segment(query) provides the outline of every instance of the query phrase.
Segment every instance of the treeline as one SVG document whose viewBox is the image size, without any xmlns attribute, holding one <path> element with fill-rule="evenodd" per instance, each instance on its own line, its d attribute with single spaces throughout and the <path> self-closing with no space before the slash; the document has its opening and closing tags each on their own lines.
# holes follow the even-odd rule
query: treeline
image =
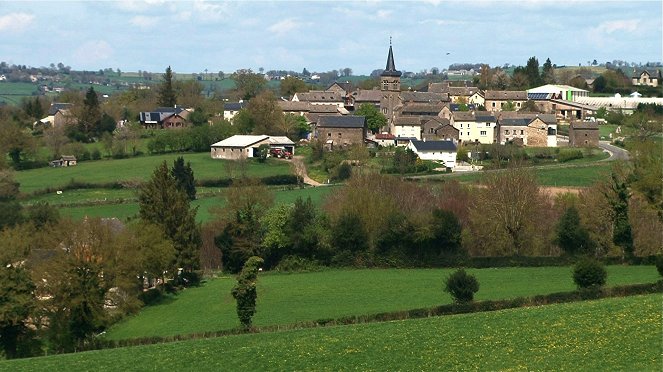
<svg viewBox="0 0 663 372">
<path fill-rule="evenodd" d="M 437 266 L 479 257 L 571 257 L 586 255 L 602 258 L 617 257 L 628 263 L 636 257 L 660 254 L 660 243 L 663 220 L 658 215 L 657 207 L 649 203 L 643 195 L 623 192 L 630 181 L 616 169 L 611 180 L 596 185 L 577 195 L 568 194 L 554 198 L 546 194 L 540 189 L 533 173 L 523 168 L 511 168 L 485 176 L 480 187 L 467 187 L 452 181 L 434 184 L 409 182 L 389 176 L 355 174 L 346 186 L 330 195 L 321 211 L 316 209 L 309 200 L 298 200 L 292 205 L 273 205 L 269 191 L 263 186 L 254 184 L 236 185 L 227 190 L 227 210 L 214 222 L 204 227 L 207 246 L 221 248 L 223 269 L 236 273 L 250 256 L 264 257 L 266 269 L 287 270 L 324 266 L 385 267 Z M 651 231 L 659 231 L 654 238 Z"/>
</svg>

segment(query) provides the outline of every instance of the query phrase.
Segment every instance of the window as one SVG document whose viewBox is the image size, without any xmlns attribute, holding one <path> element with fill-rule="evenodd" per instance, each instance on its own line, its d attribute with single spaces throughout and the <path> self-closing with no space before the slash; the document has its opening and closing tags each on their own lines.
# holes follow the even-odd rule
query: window
<svg viewBox="0 0 663 372">
<path fill-rule="evenodd" d="M 487 135 L 487 131 L 480 131 L 480 135 L 482 136 L 486 136 Z"/>
<path fill-rule="evenodd" d="M 496 103 L 494 102 L 492 102 L 492 107 L 496 107 Z"/>
<path fill-rule="evenodd" d="M 510 134 L 509 133 L 509 130 L 505 130 L 504 133 L 506 135 Z"/>
<path fill-rule="evenodd" d="M 486 123 L 485 127 L 486 125 L 486 127 L 490 127 L 490 123 Z"/>
<path fill-rule="evenodd" d="M 520 134 L 523 135 L 524 135 L 524 129 L 523 131 L 522 129 Z"/>
<path fill-rule="evenodd" d="M 521 107 L 521 103 L 519 102 L 517 102 L 517 107 Z"/>
<path fill-rule="evenodd" d="M 460 127 L 461 128 L 463 128 L 463 124 L 461 122 Z"/>
<path fill-rule="evenodd" d="M 338 137 L 341 137 L 342 135 L 343 134 L 339 132 L 338 135 Z"/>
</svg>

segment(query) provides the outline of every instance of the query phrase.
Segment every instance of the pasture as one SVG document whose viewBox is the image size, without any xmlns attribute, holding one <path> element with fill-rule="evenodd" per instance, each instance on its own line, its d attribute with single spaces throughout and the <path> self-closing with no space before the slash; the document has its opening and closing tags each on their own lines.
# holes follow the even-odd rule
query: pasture
<svg viewBox="0 0 663 372">
<path fill-rule="evenodd" d="M 150 178 L 155 168 L 165 160 L 170 168 L 177 157 L 182 156 L 186 162 L 190 162 L 196 180 L 217 179 L 227 177 L 238 176 L 243 170 L 248 177 L 263 177 L 277 175 L 292 174 L 290 162 L 280 160 L 269 159 L 264 163 L 249 161 L 245 163 L 245 169 L 240 169 L 239 165 L 230 161 L 211 158 L 208 152 L 204 153 L 190 153 L 135 157 L 126 159 L 115 159 L 80 162 L 77 166 L 71 167 L 53 168 L 49 167 L 16 172 L 15 177 L 20 184 L 20 191 L 24 193 L 30 193 L 50 187 L 55 188 L 64 186 L 72 180 L 80 182 L 99 183 L 106 183 L 122 181 L 144 181 Z"/>
<path fill-rule="evenodd" d="M 615 370 L 659 371 L 661 366 L 660 331 L 663 324 L 660 312 L 660 294 L 571 303 L 433 318 L 245 335 L 98 351 L 1 362 L 0 368 L 21 371 L 48 371 L 59 370 L 76 371 L 157 370 L 388 370 Z"/>
<path fill-rule="evenodd" d="M 136 190 L 129 190 L 87 189 L 85 190 L 69 190 L 60 195 L 50 194 L 37 197 L 30 199 L 30 203 L 37 201 L 45 201 L 53 205 L 57 206 L 62 216 L 68 217 L 79 221 L 85 217 L 100 217 L 109 218 L 113 217 L 123 220 L 136 215 L 139 211 Z M 270 188 L 274 196 L 274 204 L 293 204 L 298 197 L 305 199 L 310 197 L 314 205 L 320 206 L 324 202 L 324 198 L 339 186 L 332 186 L 300 189 L 296 188 L 290 189 L 282 186 Z M 192 207 L 198 207 L 197 221 L 203 223 L 214 219 L 213 209 L 225 207 L 224 189 L 218 188 L 198 188 L 198 198 L 192 202 Z M 108 202 L 116 201 L 118 203 L 108 204 L 101 203 L 101 201 Z M 91 205 L 86 203 L 95 201 L 100 203 Z"/>
<path fill-rule="evenodd" d="M 258 282 L 258 303 L 254 324 L 258 326 L 285 324 L 329 318 L 422 308 L 451 303 L 451 297 L 442 291 L 444 279 L 451 273 L 453 269 L 374 269 L 370 270 L 331 270 L 309 273 L 286 274 L 268 273 L 260 275 Z M 106 337 L 116 340 L 154 336 L 164 336 L 230 329 L 239 325 L 235 311 L 235 302 L 229 293 L 235 282 L 234 277 L 226 276 L 210 280 L 200 287 L 188 289 L 168 299 L 162 304 L 146 307 L 137 315 L 117 324 L 108 330 Z M 478 277 L 480 288 L 475 300 L 495 300 L 574 290 L 570 267 L 472 269 L 467 270 Z M 608 286 L 652 282 L 656 280 L 658 275 L 654 266 L 608 266 Z"/>
</svg>

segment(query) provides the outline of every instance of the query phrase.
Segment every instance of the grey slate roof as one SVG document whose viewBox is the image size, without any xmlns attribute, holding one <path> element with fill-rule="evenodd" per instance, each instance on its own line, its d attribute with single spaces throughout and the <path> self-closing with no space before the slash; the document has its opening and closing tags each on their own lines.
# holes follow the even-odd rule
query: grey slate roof
<svg viewBox="0 0 663 372">
<path fill-rule="evenodd" d="M 382 72 L 381 76 L 398 77 L 399 77 L 403 74 L 400 71 L 396 70 L 394 61 L 393 52 L 391 44 L 390 44 L 387 61 L 385 71 Z"/>
<path fill-rule="evenodd" d="M 308 102 L 292 101 L 278 101 L 278 104 L 282 110 L 282 111 L 287 112 L 305 112 L 310 111 L 312 105 Z"/>
<path fill-rule="evenodd" d="M 243 102 L 227 102 L 225 103 L 224 104 L 224 111 L 238 111 L 245 107 L 247 105 Z"/>
<path fill-rule="evenodd" d="M 531 121 L 531 119 L 525 118 L 508 118 L 500 120 L 500 125 L 507 126 L 527 126 Z"/>
<path fill-rule="evenodd" d="M 342 96 L 339 92 L 329 91 L 310 91 L 308 92 L 296 93 L 297 98 L 299 101 L 318 102 L 343 102 Z"/>
<path fill-rule="evenodd" d="M 406 125 L 411 126 L 417 125 L 421 125 L 422 119 L 418 116 L 399 116 L 395 118 L 394 119 L 394 125 L 398 126 L 402 126 Z"/>
<path fill-rule="evenodd" d="M 364 128 L 366 124 L 366 118 L 363 116 L 348 115 L 344 116 L 330 115 L 321 115 L 318 117 L 317 126 L 320 127 L 351 128 Z"/>
<path fill-rule="evenodd" d="M 62 110 L 66 110 L 70 109 L 73 105 L 70 103 L 52 103 L 49 109 L 48 114 L 51 115 L 55 115 L 58 111 Z"/>
<path fill-rule="evenodd" d="M 456 145 L 451 141 L 446 140 L 440 141 L 427 141 L 411 140 L 412 145 L 416 148 L 417 151 L 456 151 L 457 149 Z"/>
<path fill-rule="evenodd" d="M 484 96 L 486 100 L 527 100 L 528 96 L 526 91 L 496 91 L 486 90 Z"/>
<path fill-rule="evenodd" d="M 379 90 L 370 90 L 360 89 L 352 93 L 355 98 L 355 102 L 375 102 L 379 103 L 381 100 L 384 93 Z"/>
<path fill-rule="evenodd" d="M 446 102 L 450 100 L 448 93 L 419 92 L 401 92 L 400 95 L 401 102 L 433 103 Z"/>
</svg>

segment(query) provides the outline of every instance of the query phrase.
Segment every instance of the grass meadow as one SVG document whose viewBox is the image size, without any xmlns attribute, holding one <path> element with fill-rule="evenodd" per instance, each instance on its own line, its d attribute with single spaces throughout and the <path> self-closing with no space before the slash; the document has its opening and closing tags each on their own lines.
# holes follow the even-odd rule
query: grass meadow
<svg viewBox="0 0 663 372">
<path fill-rule="evenodd" d="M 319 272 L 290 274 L 266 273 L 258 278 L 258 303 L 254 324 L 258 326 L 275 325 L 354 315 L 362 315 L 427 307 L 451 303 L 451 297 L 442 291 L 444 279 L 454 270 L 450 269 L 374 269 L 370 270 L 328 270 Z M 226 276 L 206 281 L 201 287 L 188 289 L 168 299 L 162 304 L 146 307 L 137 315 L 119 323 L 109 329 L 105 337 L 116 340 L 154 336 L 163 336 L 229 329 L 239 326 L 235 310 L 235 302 L 229 293 L 235 282 L 234 277 Z M 470 273 L 475 274 L 481 285 L 475 300 L 495 300 L 574 290 L 570 267 L 534 268 L 468 269 Z M 654 266 L 608 266 L 608 286 L 653 282 L 659 277 Z"/>
<path fill-rule="evenodd" d="M 225 178 L 230 176 L 227 160 L 213 159 L 206 153 L 171 154 L 130 158 L 81 162 L 76 166 L 72 167 L 50 168 L 42 168 L 16 172 L 15 177 L 20 184 L 20 190 L 24 193 L 30 193 L 50 187 L 60 187 L 65 185 L 73 179 L 80 182 L 103 183 L 122 181 L 144 181 L 150 178 L 155 168 L 165 160 L 170 168 L 177 157 L 182 156 L 186 162 L 190 162 L 197 180 Z M 268 159 L 267 163 L 259 163 L 255 161 L 247 161 L 245 174 L 252 177 L 261 177 L 288 174 L 292 173 L 290 162 L 272 159 Z M 232 167 L 237 168 L 236 163 Z M 239 173 L 239 169 L 234 170 Z"/>
<path fill-rule="evenodd" d="M 109 218 L 114 217 L 124 221 L 138 214 L 139 208 L 137 200 L 135 190 L 124 190 L 90 189 L 88 190 L 77 190 L 65 191 L 62 195 L 50 194 L 31 199 L 30 203 L 39 200 L 46 201 L 53 205 L 59 206 L 60 215 L 81 221 L 84 217 L 100 217 Z M 305 199 L 310 197 L 313 203 L 319 206 L 324 202 L 324 198 L 340 186 L 329 186 L 327 187 L 305 188 L 301 189 L 297 188 L 291 189 L 283 187 L 274 187 L 270 188 L 274 195 L 274 204 L 293 204 L 298 197 Z M 197 188 L 200 197 L 192 202 L 192 207 L 198 207 L 197 222 L 208 222 L 214 218 L 213 209 L 225 207 L 225 199 L 223 195 L 223 189 L 217 188 Z M 116 204 L 76 205 L 74 203 L 86 201 L 116 200 L 120 198 L 125 198 L 124 202 Z"/>
<path fill-rule="evenodd" d="M 660 329 L 663 325 L 660 310 L 660 295 L 646 295 L 526 308 L 421 319 L 233 336 L 146 346 L 104 350 L 4 362 L 0 362 L 0 368 L 21 371 L 52 371 L 56 370 L 79 371 L 154 370 L 243 370 L 247 371 L 286 370 L 506 370 L 521 371 L 544 370 L 607 370 L 661 371 Z"/>
</svg>

